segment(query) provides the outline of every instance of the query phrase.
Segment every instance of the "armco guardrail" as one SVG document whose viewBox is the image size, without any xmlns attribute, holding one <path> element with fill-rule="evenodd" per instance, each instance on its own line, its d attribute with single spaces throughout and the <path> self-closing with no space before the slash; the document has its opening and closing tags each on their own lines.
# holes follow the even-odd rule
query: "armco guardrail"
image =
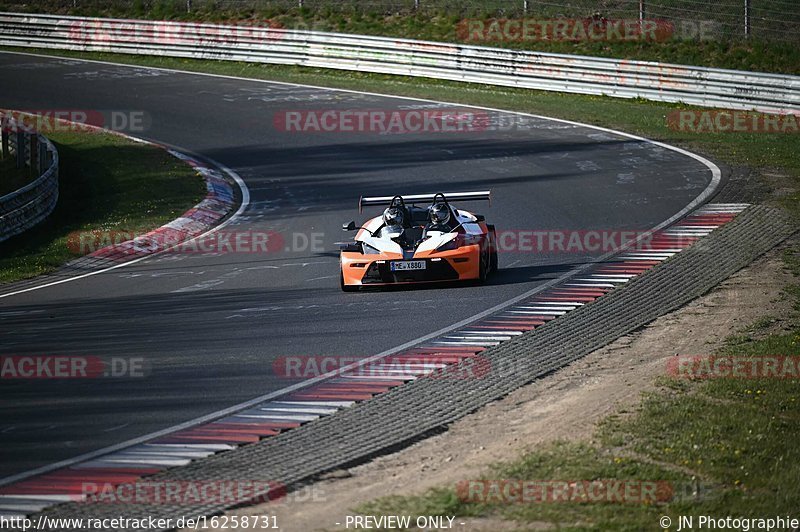
<svg viewBox="0 0 800 532">
<path fill-rule="evenodd" d="M 683 103 L 709 107 L 756 110 L 767 112 L 796 113 L 800 110 L 800 77 L 646 62 L 551 54 L 403 39 L 288 30 L 242 25 L 227 25 L 0 13 L 0 45 L 124 53 L 297 65 L 415 76 L 533 89 Z"/>
<path fill-rule="evenodd" d="M 27 166 L 35 170 L 39 177 L 27 185 L 7 195 L 0 197 L 0 242 L 21 233 L 43 221 L 55 208 L 58 198 L 58 174 L 59 162 L 57 150 L 49 140 L 39 134 L 27 132 L 7 113 L 0 113 L 0 124 L 2 124 L 2 153 L 4 158 L 13 157 L 19 167 Z"/>
</svg>

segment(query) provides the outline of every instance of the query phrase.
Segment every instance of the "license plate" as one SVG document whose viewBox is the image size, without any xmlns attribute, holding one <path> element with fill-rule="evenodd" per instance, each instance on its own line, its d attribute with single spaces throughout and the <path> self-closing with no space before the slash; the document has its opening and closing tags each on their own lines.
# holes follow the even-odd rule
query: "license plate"
<svg viewBox="0 0 800 532">
<path fill-rule="evenodd" d="M 422 270 L 426 269 L 426 261 L 403 261 L 401 262 L 391 262 L 391 271 L 399 271 Z"/>
</svg>

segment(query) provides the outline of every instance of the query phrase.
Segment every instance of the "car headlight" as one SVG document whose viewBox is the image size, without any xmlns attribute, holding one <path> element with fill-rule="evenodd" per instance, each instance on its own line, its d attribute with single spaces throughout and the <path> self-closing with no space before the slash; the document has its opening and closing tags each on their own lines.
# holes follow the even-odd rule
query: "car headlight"
<svg viewBox="0 0 800 532">
<path fill-rule="evenodd" d="M 436 251 L 445 251 L 457 249 L 460 245 L 458 241 L 459 241 L 459 237 L 454 238 L 448 241 L 436 248 Z"/>
<path fill-rule="evenodd" d="M 455 238 L 439 246 L 435 251 L 445 251 L 457 249 L 463 246 L 475 244 L 480 244 L 482 236 L 478 235 L 472 235 L 458 234 Z"/>
<path fill-rule="evenodd" d="M 381 252 L 377 249 L 367 244 L 362 242 L 363 254 L 367 255 L 372 254 L 380 254 Z"/>
</svg>

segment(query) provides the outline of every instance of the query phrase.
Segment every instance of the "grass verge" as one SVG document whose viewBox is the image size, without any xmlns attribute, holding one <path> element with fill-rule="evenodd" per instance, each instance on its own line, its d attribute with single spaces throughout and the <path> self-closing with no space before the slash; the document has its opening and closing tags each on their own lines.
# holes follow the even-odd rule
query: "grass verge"
<svg viewBox="0 0 800 532">
<path fill-rule="evenodd" d="M 578 95 L 417 78 L 291 66 L 112 54 L 34 50 L 35 53 L 97 60 L 264 80 L 304 84 L 444 101 L 531 113 L 612 128 L 670 143 L 707 156 L 730 166 L 746 167 L 754 171 L 753 179 L 762 180 L 771 188 L 780 191 L 779 200 L 784 207 L 800 216 L 800 159 L 797 154 L 800 143 L 800 135 L 789 133 L 696 133 L 672 129 L 668 125 L 667 115 L 675 110 L 699 108 L 682 105 L 652 102 L 644 100 Z"/>
<path fill-rule="evenodd" d="M 451 487 L 440 488 L 416 497 L 393 497 L 370 502 L 357 509 L 364 514 L 385 514 L 485 516 L 531 524 L 541 522 L 560 524 L 563 529 L 639 530 L 655 528 L 660 515 L 699 514 L 726 515 L 735 508 L 743 516 L 783 515 L 799 506 L 800 449 L 790 444 L 800 436 L 799 380 L 727 380 L 695 381 L 661 379 L 659 391 L 644 398 L 636 416 L 606 419 L 593 443 L 558 444 L 493 468 L 486 478 L 549 479 L 582 479 L 613 478 L 667 481 L 679 488 L 674 499 L 665 503 L 636 505 L 562 503 L 533 505 L 489 505 L 462 501 Z M 796 135 L 747 133 L 731 134 L 692 134 L 667 128 L 666 114 L 683 106 L 643 101 L 572 95 L 318 69 L 193 60 L 59 52 L 55 55 L 89 58 L 133 64 L 419 97 L 528 112 L 620 129 L 689 148 L 735 166 L 746 166 L 784 192 L 778 201 L 799 215 L 797 184 L 800 173 Z M 745 356 L 776 354 L 797 355 L 800 326 L 795 320 L 789 333 L 758 337 L 762 324 L 756 324 L 743 336 L 732 338 L 724 353 Z M 800 275 L 800 261 L 796 252 L 787 255 L 787 265 Z M 800 287 L 787 287 L 787 297 L 795 297 L 800 311 Z"/>
<path fill-rule="evenodd" d="M 137 143 L 115 135 L 99 133 L 54 133 L 48 136 L 55 144 L 60 156 L 59 201 L 55 210 L 45 222 L 26 232 L 0 244 L 0 284 L 32 277 L 52 271 L 78 255 L 68 245 L 68 235 L 73 231 L 104 230 L 142 232 L 155 228 L 175 218 L 202 199 L 205 194 L 205 184 L 201 176 L 160 148 Z"/>
<path fill-rule="evenodd" d="M 800 435 L 800 375 L 784 379 L 736 379 L 728 378 L 695 380 L 660 377 L 657 391 L 645 396 L 633 415 L 615 415 L 603 420 L 591 442 L 576 443 L 556 442 L 550 446 L 521 456 L 518 460 L 492 466 L 483 479 L 509 480 L 588 480 L 607 479 L 667 482 L 673 487 L 671 500 L 652 503 L 569 502 L 510 504 L 465 501 L 454 487 L 435 488 L 419 496 L 381 498 L 362 505 L 354 510 L 366 515 L 455 515 L 461 517 L 479 517 L 512 522 L 524 529 L 545 523 L 561 530 L 658 530 L 661 516 L 670 516 L 675 531 L 679 516 L 695 516 L 695 527 L 699 516 L 761 518 L 786 517 L 800 506 L 800 448 L 793 444 Z M 769 335 L 772 319 L 760 320 L 732 338 L 716 354 L 748 358 L 779 355 L 800 356 L 800 321 L 796 314 L 787 318 L 782 332 Z M 785 263 L 797 278 L 800 273 L 800 248 L 796 247 L 785 253 Z M 795 308 L 800 311 L 800 283 L 788 285 L 784 293 L 795 301 Z"/>
</svg>

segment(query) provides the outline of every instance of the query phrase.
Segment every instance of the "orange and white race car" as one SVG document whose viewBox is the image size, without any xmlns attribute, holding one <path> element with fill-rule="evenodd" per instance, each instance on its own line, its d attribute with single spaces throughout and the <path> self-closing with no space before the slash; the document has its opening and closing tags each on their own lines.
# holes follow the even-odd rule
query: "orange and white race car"
<svg viewBox="0 0 800 532">
<path fill-rule="evenodd" d="M 362 197 L 359 202 L 359 213 L 367 206 L 386 206 L 383 214 L 370 219 L 359 228 L 353 220 L 342 227 L 346 231 L 357 231 L 353 242 L 340 243 L 340 283 L 343 291 L 354 291 L 363 286 L 380 286 L 448 281 L 464 281 L 471 280 L 485 282 L 488 276 L 498 268 L 495 230 L 493 225 L 487 224 L 484 216 L 453 207 L 449 201 L 490 201 L 490 191 L 473 192 L 424 194 L 402 196 Z"/>
</svg>

